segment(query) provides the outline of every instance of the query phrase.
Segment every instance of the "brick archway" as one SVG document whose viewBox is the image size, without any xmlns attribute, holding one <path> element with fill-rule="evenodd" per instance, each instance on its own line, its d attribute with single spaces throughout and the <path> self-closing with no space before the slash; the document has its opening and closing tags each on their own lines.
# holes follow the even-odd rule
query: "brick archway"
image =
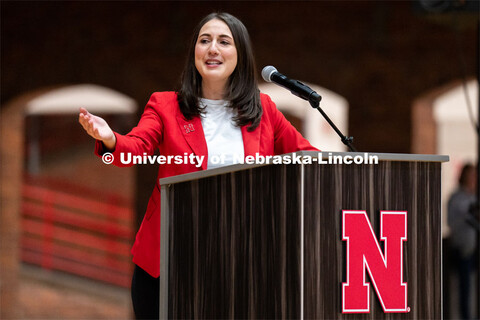
<svg viewBox="0 0 480 320">
<path fill-rule="evenodd" d="M 82 86 L 60 86 L 45 88 L 26 93 L 10 101 L 2 107 L 0 120 L 1 124 L 0 142 L 1 158 L 1 175 L 0 179 L 1 187 L 0 244 L 0 274 L 2 278 L 0 282 L 1 318 L 17 318 L 19 310 L 18 299 L 18 287 L 21 256 L 20 244 L 21 228 L 20 218 L 24 172 L 26 119 L 27 115 L 62 114 L 68 117 L 78 118 L 78 107 L 72 104 L 68 105 L 62 102 L 58 105 L 52 102 L 57 98 L 61 98 L 63 94 L 67 93 L 66 98 L 77 89 L 92 89 L 96 94 L 82 96 L 74 101 L 83 105 L 88 104 L 87 97 L 93 98 L 101 96 L 101 92 L 110 94 L 110 99 L 100 101 L 98 108 L 94 107 L 96 101 L 90 101 L 92 111 L 116 114 L 117 111 L 133 116 L 136 109 L 136 103 L 130 98 L 124 98 L 131 105 L 118 108 L 113 104 L 109 104 L 112 108 L 108 109 L 108 102 L 119 102 L 122 95 L 110 89 L 92 85 Z M 74 131 L 78 130 L 81 135 L 81 126 L 65 128 L 65 130 Z M 92 159 L 93 141 L 91 141 L 91 151 L 86 155 Z M 134 176 L 132 172 L 126 174 L 130 175 L 133 182 Z"/>
</svg>

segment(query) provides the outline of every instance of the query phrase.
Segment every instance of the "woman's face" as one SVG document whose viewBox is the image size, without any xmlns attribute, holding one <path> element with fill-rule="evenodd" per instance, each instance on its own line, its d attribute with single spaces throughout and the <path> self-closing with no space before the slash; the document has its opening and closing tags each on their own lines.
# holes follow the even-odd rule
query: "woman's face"
<svg viewBox="0 0 480 320">
<path fill-rule="evenodd" d="M 206 23 L 200 30 L 195 47 L 195 64 L 196 68 L 202 77 L 203 85 L 216 86 L 223 86 L 220 88 L 224 89 L 227 83 L 229 77 L 235 69 L 237 64 L 237 52 L 232 34 L 226 23 L 217 19 L 213 19 Z"/>
</svg>

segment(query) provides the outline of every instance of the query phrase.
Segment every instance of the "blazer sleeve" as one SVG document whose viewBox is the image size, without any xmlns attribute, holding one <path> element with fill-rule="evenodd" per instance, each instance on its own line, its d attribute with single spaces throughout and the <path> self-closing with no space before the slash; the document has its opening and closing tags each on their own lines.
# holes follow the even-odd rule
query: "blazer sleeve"
<svg viewBox="0 0 480 320">
<path fill-rule="evenodd" d="M 132 166 L 132 164 L 125 164 L 120 161 L 121 153 L 131 153 L 132 155 L 142 155 L 145 153 L 148 155 L 152 155 L 162 140 L 163 128 L 163 123 L 158 111 L 162 104 L 165 103 L 163 95 L 160 93 L 153 93 L 146 106 L 139 122 L 128 134 L 124 135 L 114 132 L 116 139 L 116 145 L 114 151 L 110 153 L 114 156 L 113 164 L 121 167 Z M 95 154 L 101 157 L 104 153 L 108 152 L 102 142 L 97 139 L 95 147 Z"/>
<path fill-rule="evenodd" d="M 320 151 L 311 145 L 308 140 L 304 138 L 277 108 L 274 103 L 268 95 L 262 94 L 262 106 L 264 106 L 264 112 L 268 112 L 271 123 L 274 133 L 274 150 L 275 154 L 284 154 L 302 150 L 307 151 Z"/>
</svg>

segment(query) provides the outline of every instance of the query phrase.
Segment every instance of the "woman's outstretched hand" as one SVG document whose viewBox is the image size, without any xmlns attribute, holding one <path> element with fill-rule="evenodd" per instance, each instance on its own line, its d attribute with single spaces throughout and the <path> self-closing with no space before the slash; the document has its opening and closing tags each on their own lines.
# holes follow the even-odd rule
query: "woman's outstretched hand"
<svg viewBox="0 0 480 320">
<path fill-rule="evenodd" d="M 87 133 L 95 139 L 97 140 L 101 140 L 107 149 L 111 150 L 115 150 L 116 140 L 115 135 L 112 130 L 104 119 L 100 117 L 94 115 L 90 113 L 84 108 L 80 108 L 79 118 L 79 122 Z"/>
</svg>

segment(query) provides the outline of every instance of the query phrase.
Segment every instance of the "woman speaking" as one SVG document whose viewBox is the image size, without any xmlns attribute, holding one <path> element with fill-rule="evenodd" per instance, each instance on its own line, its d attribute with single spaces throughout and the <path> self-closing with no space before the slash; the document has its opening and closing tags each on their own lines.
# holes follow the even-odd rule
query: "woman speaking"
<svg viewBox="0 0 480 320">
<path fill-rule="evenodd" d="M 159 318 L 159 291 L 160 193 L 159 178 L 213 168 L 220 165 L 210 160 L 214 157 L 223 159 L 221 165 L 233 164 L 234 160 L 250 155 L 275 155 L 304 150 L 316 150 L 282 115 L 268 96 L 259 92 L 252 48 L 248 32 L 242 22 L 228 13 L 212 13 L 202 19 L 194 31 L 181 80 L 181 88 L 176 92 L 159 92 L 153 93 L 137 126 L 129 134 L 121 135 L 113 131 L 105 120 L 80 108 L 79 121 L 87 133 L 97 140 L 95 151 L 98 156 L 110 151 L 115 158 L 113 165 L 126 166 L 120 160 L 120 153 L 135 155 L 153 154 L 157 147 L 161 155 L 182 156 L 192 154 L 207 159 L 201 163 L 184 162 L 180 164 L 173 163 L 160 165 L 156 185 L 150 198 L 145 215 L 135 240 L 132 251 L 135 268 L 132 280 L 132 302 L 137 319 Z"/>
</svg>

